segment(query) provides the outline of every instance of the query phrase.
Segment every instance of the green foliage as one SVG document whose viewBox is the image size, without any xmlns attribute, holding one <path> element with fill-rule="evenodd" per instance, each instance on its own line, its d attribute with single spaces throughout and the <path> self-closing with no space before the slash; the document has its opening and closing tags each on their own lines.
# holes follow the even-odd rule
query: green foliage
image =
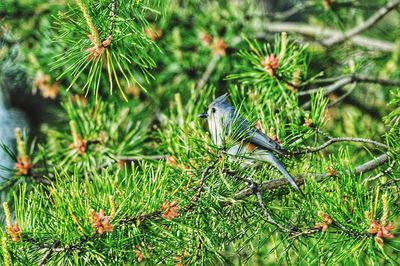
<svg viewBox="0 0 400 266">
<path fill-rule="evenodd" d="M 0 229 L 3 236 L 2 258 L 5 265 L 137 265 L 332 265 L 399 264 L 398 224 L 400 211 L 398 189 L 400 134 L 400 91 L 385 89 L 395 86 L 399 71 L 398 52 L 370 51 L 349 41 L 326 49 L 307 37 L 289 33 L 272 34 L 256 26 L 274 24 L 269 19 L 283 18 L 289 14 L 266 14 L 260 1 L 241 1 L 159 1 L 100 1 L 44 2 L 40 0 L 6 1 L 0 8 L 0 14 L 5 14 L 0 35 L 0 87 L 6 92 L 6 86 L 32 88 L 55 99 L 44 108 L 54 115 L 20 138 L 17 133 L 16 149 L 2 145 L 14 163 L 14 169 L 0 169 L 10 175 L 0 185 L 11 210 L 3 208 L 5 223 Z M 216 97 L 226 92 L 239 113 L 290 153 L 278 158 L 300 186 L 304 196 L 290 187 L 280 173 L 270 165 L 259 163 L 253 167 L 244 167 L 245 160 L 229 157 L 225 151 L 241 135 L 231 131 L 226 144 L 218 148 L 207 131 L 208 123 L 198 117 Z M 364 6 L 385 4 L 368 2 L 311 1 L 297 6 L 299 14 L 293 17 L 292 26 L 299 22 L 345 30 L 366 20 L 373 12 Z M 386 23 L 391 28 L 398 15 L 393 12 L 386 22 L 365 35 L 390 42 L 399 39 L 393 32 L 383 37 Z M 355 76 L 373 79 L 380 73 L 378 81 L 368 82 L 349 78 Z M 273 5 L 285 11 L 290 2 L 284 1 Z M 351 81 L 335 88 L 336 83 L 343 80 L 343 74 Z M 111 94 L 117 87 L 125 101 Z"/>
<path fill-rule="evenodd" d="M 158 13 L 153 7 L 159 6 L 161 1 L 133 1 L 126 3 L 119 1 L 98 1 L 94 3 L 77 0 L 78 7 L 71 7 L 68 12 L 59 14 L 59 18 L 56 22 L 57 28 L 57 40 L 62 41 L 65 52 L 61 53 L 57 58 L 54 67 L 64 67 L 64 71 L 57 79 L 65 75 L 71 76 L 70 87 L 81 77 L 82 71 L 87 73 L 81 81 L 82 89 L 88 93 L 91 88 L 97 96 L 102 80 L 102 75 L 107 75 L 111 94 L 115 83 L 126 100 L 124 93 L 119 80 L 122 75 L 128 85 L 132 84 L 140 84 L 135 77 L 135 72 L 142 71 L 145 76 L 151 75 L 147 69 L 156 65 L 148 53 L 149 48 L 156 45 L 144 34 L 143 29 L 148 29 L 150 25 L 146 18 L 146 12 L 153 12 Z M 94 46 L 93 50 L 89 49 Z"/>
<path fill-rule="evenodd" d="M 227 77 L 233 79 L 238 79 L 241 83 L 250 87 L 254 86 L 264 91 L 266 98 L 275 101 L 283 98 L 286 105 L 291 102 L 289 98 L 294 95 L 290 90 L 294 91 L 307 76 L 305 47 L 300 47 L 292 41 L 288 40 L 286 34 L 282 34 L 282 38 L 276 37 L 273 48 L 270 44 L 259 45 L 257 41 L 251 42 L 247 40 L 249 49 L 240 51 L 239 54 L 245 63 L 240 65 L 238 74 L 233 74 Z M 275 96 L 282 94 L 284 97 Z M 269 88 L 268 90 L 264 88 Z"/>
</svg>

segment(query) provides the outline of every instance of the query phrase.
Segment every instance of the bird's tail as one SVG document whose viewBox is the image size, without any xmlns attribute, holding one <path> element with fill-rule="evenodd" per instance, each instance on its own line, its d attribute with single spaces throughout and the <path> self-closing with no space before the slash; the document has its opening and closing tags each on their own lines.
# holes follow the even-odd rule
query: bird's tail
<svg viewBox="0 0 400 266">
<path fill-rule="evenodd" d="M 301 191 L 298 186 L 295 182 L 293 178 L 287 171 L 280 162 L 274 155 L 270 154 L 269 159 L 270 159 L 270 163 L 274 165 L 284 176 L 294 188 L 301 192 Z"/>
</svg>

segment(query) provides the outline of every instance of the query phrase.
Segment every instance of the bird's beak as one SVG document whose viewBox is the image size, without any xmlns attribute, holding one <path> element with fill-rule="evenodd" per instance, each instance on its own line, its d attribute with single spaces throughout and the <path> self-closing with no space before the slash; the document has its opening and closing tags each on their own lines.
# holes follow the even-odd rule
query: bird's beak
<svg viewBox="0 0 400 266">
<path fill-rule="evenodd" d="M 205 112 L 199 115 L 197 116 L 200 118 L 207 118 L 208 116 L 207 112 Z"/>
</svg>

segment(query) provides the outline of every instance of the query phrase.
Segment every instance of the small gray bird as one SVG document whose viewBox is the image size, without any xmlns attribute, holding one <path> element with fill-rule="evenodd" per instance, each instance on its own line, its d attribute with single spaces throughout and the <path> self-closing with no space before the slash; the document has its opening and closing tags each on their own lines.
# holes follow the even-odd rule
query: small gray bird
<svg viewBox="0 0 400 266">
<path fill-rule="evenodd" d="M 213 101 L 208 107 L 207 111 L 198 116 L 201 118 L 207 118 L 210 132 L 213 140 L 217 146 L 221 147 L 228 136 L 237 143 L 228 149 L 227 154 L 239 158 L 246 158 L 249 162 L 260 161 L 267 162 L 271 164 L 281 172 L 294 188 L 300 191 L 297 185 L 290 174 L 286 170 L 277 158 L 272 154 L 275 152 L 281 155 L 285 155 L 289 153 L 277 143 L 256 128 L 250 125 L 250 123 L 236 112 L 233 106 L 227 102 L 227 94 L 224 94 Z"/>
</svg>

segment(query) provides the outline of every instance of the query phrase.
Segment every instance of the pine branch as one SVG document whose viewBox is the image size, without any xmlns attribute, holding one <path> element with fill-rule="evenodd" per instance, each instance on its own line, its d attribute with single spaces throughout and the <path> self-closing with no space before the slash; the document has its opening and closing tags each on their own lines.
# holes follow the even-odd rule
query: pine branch
<svg viewBox="0 0 400 266">
<path fill-rule="evenodd" d="M 131 156 L 120 156 L 116 155 L 118 156 L 112 156 L 114 157 L 119 161 L 130 162 L 134 162 L 144 160 L 160 160 L 164 159 L 169 156 L 167 155 L 149 155 Z"/>
<path fill-rule="evenodd" d="M 396 87 L 400 86 L 400 80 L 391 80 L 379 78 L 373 78 L 365 76 L 355 74 L 353 75 L 347 75 L 336 77 L 324 79 L 318 79 L 312 82 L 312 84 L 316 84 L 327 83 L 333 82 L 334 83 L 324 88 L 324 94 L 328 94 L 348 84 L 356 82 L 365 83 L 379 84 L 383 86 L 387 86 Z M 313 93 L 317 93 L 321 88 L 314 88 L 307 90 L 298 92 L 298 96 L 308 95 Z"/>
<path fill-rule="evenodd" d="M 268 223 L 269 223 L 275 226 L 284 232 L 289 232 L 290 230 L 284 227 L 275 221 L 272 216 L 268 211 L 262 199 L 262 195 L 261 195 L 259 187 L 254 181 L 251 177 L 250 177 L 246 179 L 247 183 L 248 183 L 249 189 L 253 191 L 253 194 L 255 194 L 257 198 L 258 203 L 261 209 L 262 209 L 263 215 Z M 254 171 L 253 175 L 255 173 Z"/>
<path fill-rule="evenodd" d="M 60 240 L 56 240 L 53 245 L 49 248 L 48 252 L 45 254 L 41 260 L 38 265 L 41 266 L 45 265 L 45 264 L 50 257 L 51 255 L 54 251 L 60 244 L 61 242 Z"/>
<path fill-rule="evenodd" d="M 199 187 L 198 185 L 198 190 L 196 194 L 194 195 L 190 201 L 190 204 L 184 208 L 184 211 L 187 212 L 191 212 L 198 201 L 200 199 L 202 191 L 203 191 L 206 179 L 209 172 L 215 165 L 218 161 L 216 160 L 205 168 L 201 176 L 200 183 Z"/>
<path fill-rule="evenodd" d="M 388 162 L 389 158 L 389 153 L 385 153 L 376 158 L 356 167 L 354 171 L 355 174 L 365 173 L 374 169 Z M 281 179 L 276 179 L 268 181 L 262 183 L 260 187 L 260 191 L 269 191 L 285 186 L 290 185 L 286 178 L 279 178 Z M 244 189 L 236 194 L 233 198 L 236 200 L 239 200 L 254 194 L 254 192 L 250 189 Z M 324 180 L 332 177 L 331 175 L 323 174 L 313 174 L 313 175 L 318 183 Z M 306 179 L 301 175 L 297 175 L 299 176 L 294 177 L 295 182 L 299 185 L 303 185 Z"/>
<path fill-rule="evenodd" d="M 218 161 L 218 159 L 207 166 L 203 171 L 200 180 L 200 185 L 196 187 L 198 189 L 197 192 L 192 198 L 187 206 L 182 208 L 183 211 L 187 213 L 192 211 L 195 205 L 199 200 L 201 196 L 203 189 L 204 189 L 205 181 L 208 176 L 209 171 L 213 168 Z M 151 213 L 137 216 L 133 217 L 127 217 L 122 219 L 120 223 L 121 225 L 134 223 L 138 221 L 143 222 L 150 219 L 158 218 L 162 215 L 162 211 L 156 211 Z"/>
<path fill-rule="evenodd" d="M 322 87 L 324 95 L 327 95 L 342 88 L 347 85 L 354 84 L 358 82 L 362 83 L 366 83 L 379 84 L 383 86 L 387 86 L 396 87 L 400 86 L 400 80 L 391 80 L 379 78 L 372 78 L 365 76 L 359 75 L 353 74 L 355 75 L 346 75 L 332 78 L 316 80 L 311 83 L 317 84 L 329 82 L 334 82 L 330 85 Z M 298 92 L 299 96 L 307 95 L 311 94 L 316 93 L 321 89 L 319 88 L 315 88 L 307 90 Z M 305 109 L 309 108 L 311 105 L 311 101 L 306 101 L 301 107 Z M 349 94 L 345 95 L 348 96 Z"/>
<path fill-rule="evenodd" d="M 335 143 L 342 142 L 353 142 L 366 143 L 379 147 L 386 149 L 388 148 L 386 145 L 377 141 L 372 140 L 363 138 L 343 137 L 339 137 L 337 138 L 330 138 L 328 141 L 321 145 L 317 147 L 313 148 L 307 148 L 304 150 L 300 150 L 292 152 L 290 153 L 293 155 L 297 155 L 311 153 L 317 152 Z"/>
<path fill-rule="evenodd" d="M 364 173 L 374 169 L 386 163 L 389 159 L 389 153 L 385 153 L 374 159 L 356 167 L 355 172 L 356 173 Z"/>
<path fill-rule="evenodd" d="M 339 31 L 332 29 L 315 25 L 304 24 L 300 23 L 284 22 L 269 22 L 267 23 L 260 23 L 254 27 L 254 30 L 260 32 L 264 31 L 271 32 L 280 32 L 297 33 L 305 36 L 309 36 L 315 39 L 322 37 L 338 37 L 344 34 Z M 379 50 L 383 52 L 392 52 L 396 51 L 397 47 L 395 43 L 390 42 L 378 39 L 371 38 L 359 36 L 351 36 L 348 40 L 353 44 L 358 46 L 365 47 L 369 49 L 374 49 Z"/>
<path fill-rule="evenodd" d="M 316 3 L 311 1 L 306 1 L 308 2 L 301 2 L 288 9 L 283 11 L 273 12 L 265 14 L 266 15 L 271 18 L 280 21 L 285 20 L 299 13 L 300 12 L 313 7 L 317 4 Z"/>
<path fill-rule="evenodd" d="M 391 11 L 400 5 L 400 0 L 391 0 L 393 1 L 388 1 L 386 5 L 381 8 L 377 11 L 362 24 L 351 29 L 345 32 L 341 35 L 333 36 L 327 39 L 322 41 L 322 44 L 325 46 L 330 47 L 343 42 L 367 30 L 373 26 L 377 23 L 386 15 Z"/>
</svg>

